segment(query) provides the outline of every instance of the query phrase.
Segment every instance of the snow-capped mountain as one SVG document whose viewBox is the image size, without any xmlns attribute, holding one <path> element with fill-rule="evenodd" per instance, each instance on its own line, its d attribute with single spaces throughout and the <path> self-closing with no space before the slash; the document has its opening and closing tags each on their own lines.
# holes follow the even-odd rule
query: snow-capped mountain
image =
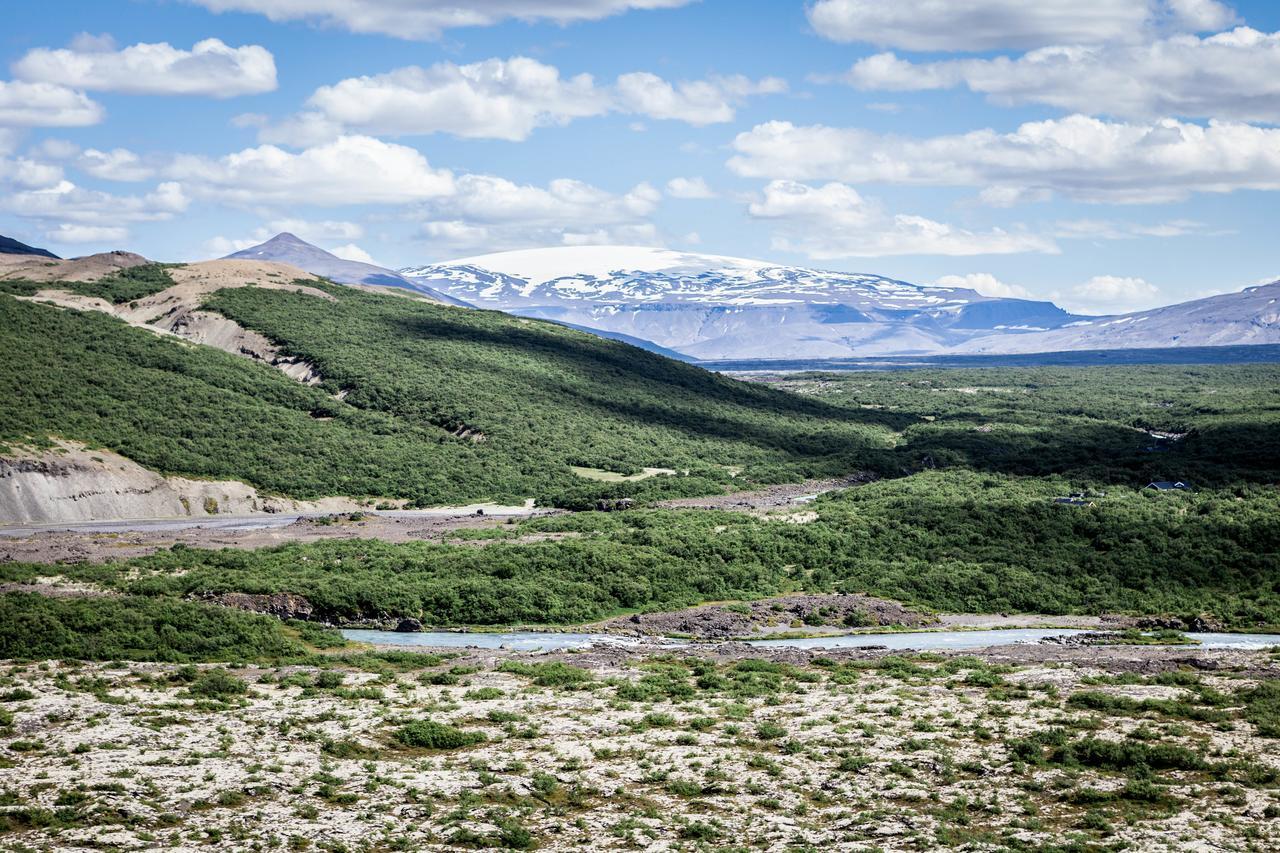
<svg viewBox="0 0 1280 853">
<path fill-rule="evenodd" d="M 942 352 L 973 338 L 998 332 L 1012 335 L 1056 329 L 1081 319 L 1047 302 L 986 297 L 970 289 L 919 285 L 873 274 L 847 273 L 771 264 L 763 261 L 632 246 L 583 246 L 506 252 L 399 270 L 406 279 L 475 305 L 640 338 L 697 358 L 782 358 Z"/>
</svg>

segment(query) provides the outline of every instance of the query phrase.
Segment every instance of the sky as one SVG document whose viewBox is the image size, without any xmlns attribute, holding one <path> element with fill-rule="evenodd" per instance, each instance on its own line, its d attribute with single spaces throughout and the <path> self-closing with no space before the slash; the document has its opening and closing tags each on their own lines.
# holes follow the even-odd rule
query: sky
<svg viewBox="0 0 1280 853">
<path fill-rule="evenodd" d="M 287 230 L 338 254 L 395 268 L 530 246 L 644 244 L 974 288 L 987 294 L 1047 299 L 1085 313 L 1116 313 L 1228 292 L 1280 277 L 1275 241 L 1280 185 L 1280 3 L 1262 0 L 692 0 L 51 0 L 11 4 L 0 40 L 0 233 L 70 256 L 123 248 L 166 262 L 217 257 Z"/>
</svg>

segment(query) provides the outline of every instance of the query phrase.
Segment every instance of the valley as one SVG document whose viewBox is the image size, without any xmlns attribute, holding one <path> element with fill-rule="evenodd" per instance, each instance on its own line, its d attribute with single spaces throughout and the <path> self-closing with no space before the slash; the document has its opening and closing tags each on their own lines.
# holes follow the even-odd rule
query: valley
<svg viewBox="0 0 1280 853">
<path fill-rule="evenodd" d="M 751 833 L 763 847 L 1063 849 L 1269 843 L 1280 807 L 1280 767 L 1275 760 L 1280 531 L 1280 368 L 1257 347 L 1235 357 L 1103 354 L 960 356 L 867 364 L 763 362 L 724 374 L 553 322 L 458 305 L 415 286 L 338 282 L 265 256 L 164 266 L 116 252 L 67 262 L 19 255 L 0 280 L 0 330 L 24 357 L 0 363 L 0 516 L 0 843 L 130 849 L 162 844 L 378 851 L 411 847 L 702 849 Z M 284 240 L 301 264 L 331 263 Z"/>
<path fill-rule="evenodd" d="M 1274 200 L 1280 191 L 1280 2 L 1230 0 L 63 0 L 3 4 L 0 50 L 0 853 L 475 853 L 479 851 L 722 853 L 1248 853 L 1280 852 L 1280 285 Z"/>
</svg>

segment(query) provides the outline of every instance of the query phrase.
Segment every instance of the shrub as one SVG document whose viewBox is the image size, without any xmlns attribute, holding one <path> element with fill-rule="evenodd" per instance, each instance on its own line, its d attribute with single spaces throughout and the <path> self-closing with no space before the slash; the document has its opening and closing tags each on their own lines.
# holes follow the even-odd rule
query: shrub
<svg viewBox="0 0 1280 853">
<path fill-rule="evenodd" d="M 436 750 L 456 749 L 475 745 L 484 742 L 487 738 L 483 732 L 470 731 L 429 720 L 420 720 L 403 725 L 394 734 L 395 740 L 408 747 Z"/>
</svg>

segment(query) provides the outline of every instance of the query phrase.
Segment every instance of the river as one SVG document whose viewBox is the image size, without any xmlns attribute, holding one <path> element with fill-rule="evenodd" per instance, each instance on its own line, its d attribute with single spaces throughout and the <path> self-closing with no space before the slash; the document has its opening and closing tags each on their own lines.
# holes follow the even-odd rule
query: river
<svg viewBox="0 0 1280 853">
<path fill-rule="evenodd" d="M 1015 643 L 1033 643 L 1049 637 L 1070 636 L 1087 632 L 1081 630 L 1036 628 L 1032 629 L 998 629 L 963 631 L 937 631 L 866 633 L 821 637 L 751 640 L 748 644 L 763 648 L 844 648 L 874 646 L 913 651 L 973 649 Z M 471 647 L 525 651 L 546 651 L 588 648 L 601 645 L 632 646 L 651 643 L 655 640 L 615 635 L 545 632 L 486 633 L 480 632 L 424 632 L 410 633 L 357 629 L 346 629 L 341 633 L 350 640 L 381 646 L 419 646 L 433 648 L 462 648 Z M 1187 635 L 1199 643 L 1192 648 L 1214 649 L 1223 648 L 1258 649 L 1280 645 L 1280 635 L 1258 634 L 1200 633 Z M 674 646 L 691 645 L 690 640 L 658 639 L 659 643 Z"/>
</svg>

